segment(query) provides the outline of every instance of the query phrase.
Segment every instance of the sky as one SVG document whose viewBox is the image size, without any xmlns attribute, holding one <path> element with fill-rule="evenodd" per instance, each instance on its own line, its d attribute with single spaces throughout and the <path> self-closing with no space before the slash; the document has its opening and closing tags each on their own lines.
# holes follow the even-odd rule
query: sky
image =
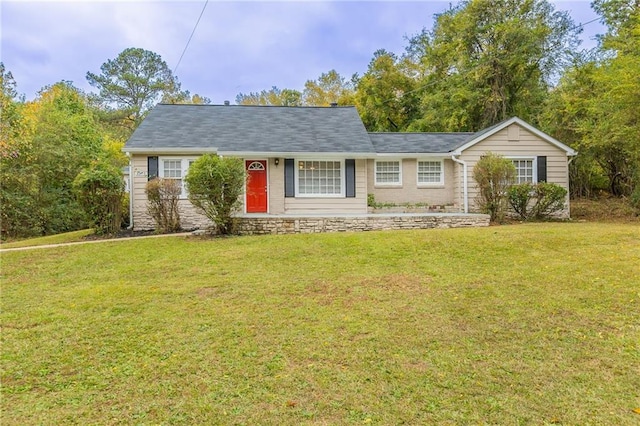
<svg viewBox="0 0 640 426">
<path fill-rule="evenodd" d="M 204 9 L 205 1 L 22 1 L 0 0 L 0 59 L 16 80 L 18 93 L 32 101 L 42 87 L 62 80 L 71 81 L 77 87 L 88 92 L 98 92 L 86 80 L 86 72 L 100 73 L 101 65 L 129 47 L 143 48 L 159 54 L 178 77 L 184 89 L 210 98 L 215 105 L 228 100 L 234 103 L 238 93 L 256 92 L 274 87 L 302 90 L 306 81 L 317 79 L 321 73 L 334 69 L 347 78 L 355 73 L 364 74 L 375 50 L 382 49 L 401 55 L 408 44 L 407 38 L 433 26 L 434 15 L 449 8 L 453 1 L 229 1 L 209 0 Z M 554 1 L 555 9 L 568 11 L 577 25 L 597 18 L 588 1 Z M 596 46 L 595 35 L 605 31 L 599 21 L 584 26 L 582 48 L 590 48 Z M 180 59 L 201 13 L 202 17 L 184 54 Z"/>
</svg>

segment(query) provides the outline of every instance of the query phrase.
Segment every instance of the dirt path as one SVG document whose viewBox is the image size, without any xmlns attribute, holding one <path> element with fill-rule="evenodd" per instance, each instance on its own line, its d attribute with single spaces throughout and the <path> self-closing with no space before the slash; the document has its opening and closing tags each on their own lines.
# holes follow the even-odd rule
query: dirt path
<svg viewBox="0 0 640 426">
<path fill-rule="evenodd" d="M 4 252 L 30 250 L 37 249 L 60 247 L 76 245 L 100 243 L 115 242 L 125 241 L 137 239 L 150 238 L 154 238 L 190 236 L 194 234 L 191 232 L 186 232 L 182 233 L 162 234 L 156 235 L 142 236 L 119 238 L 92 240 L 74 242 L 42 245 L 11 248 L 2 248 L 0 245 L 0 253 Z"/>
</svg>

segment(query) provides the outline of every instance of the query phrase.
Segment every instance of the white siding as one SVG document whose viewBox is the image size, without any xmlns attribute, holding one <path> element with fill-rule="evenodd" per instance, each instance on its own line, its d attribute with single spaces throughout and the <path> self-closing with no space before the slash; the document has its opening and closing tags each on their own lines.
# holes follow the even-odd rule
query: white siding
<svg viewBox="0 0 640 426">
<path fill-rule="evenodd" d="M 469 199 L 470 210 L 474 211 L 478 190 L 477 185 L 473 177 L 473 168 L 483 154 L 491 152 L 507 157 L 527 157 L 534 158 L 541 156 L 547 156 L 547 182 L 554 183 L 562 186 L 568 191 L 569 180 L 568 173 L 568 158 L 565 151 L 542 139 L 516 124 L 511 125 L 464 151 L 460 157 L 469 165 L 468 169 Z M 513 126 L 519 127 L 519 131 L 509 130 Z M 518 134 L 519 140 L 509 140 Z M 567 206 L 569 201 L 567 197 Z"/>
<path fill-rule="evenodd" d="M 284 202 L 284 212 L 287 214 L 349 214 L 367 213 L 366 160 L 357 159 L 355 163 L 356 175 L 356 197 L 284 197 L 284 190 L 282 191 Z"/>
</svg>

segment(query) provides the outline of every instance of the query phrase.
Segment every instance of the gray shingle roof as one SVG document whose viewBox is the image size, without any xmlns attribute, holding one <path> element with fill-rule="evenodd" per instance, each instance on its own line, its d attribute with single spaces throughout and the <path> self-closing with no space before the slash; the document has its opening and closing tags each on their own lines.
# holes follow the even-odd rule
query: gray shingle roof
<svg viewBox="0 0 640 426">
<path fill-rule="evenodd" d="M 381 133 L 369 133 L 372 142 L 377 153 L 447 153 L 453 150 L 471 138 L 475 134 L 466 132 L 454 133 L 399 133 L 383 132 Z"/>
<path fill-rule="evenodd" d="M 292 107 L 216 105 L 178 105 L 158 104 L 147 116 L 126 143 L 125 149 L 145 149 L 160 150 L 164 148 L 177 149 L 207 149 L 216 148 L 221 152 L 254 152 L 277 153 L 289 152 L 374 153 L 373 146 L 355 107 Z"/>
</svg>

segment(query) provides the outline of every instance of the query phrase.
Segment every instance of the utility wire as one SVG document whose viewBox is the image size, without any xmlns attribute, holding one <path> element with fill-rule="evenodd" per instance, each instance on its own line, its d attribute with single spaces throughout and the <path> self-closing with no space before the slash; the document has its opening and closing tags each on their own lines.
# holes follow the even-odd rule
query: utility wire
<svg viewBox="0 0 640 426">
<path fill-rule="evenodd" d="M 196 30 L 205 10 L 207 6 L 209 0 L 206 0 L 201 12 L 196 22 L 192 32 L 176 65 L 173 71 L 174 76 L 187 50 L 193 36 Z"/>
</svg>

